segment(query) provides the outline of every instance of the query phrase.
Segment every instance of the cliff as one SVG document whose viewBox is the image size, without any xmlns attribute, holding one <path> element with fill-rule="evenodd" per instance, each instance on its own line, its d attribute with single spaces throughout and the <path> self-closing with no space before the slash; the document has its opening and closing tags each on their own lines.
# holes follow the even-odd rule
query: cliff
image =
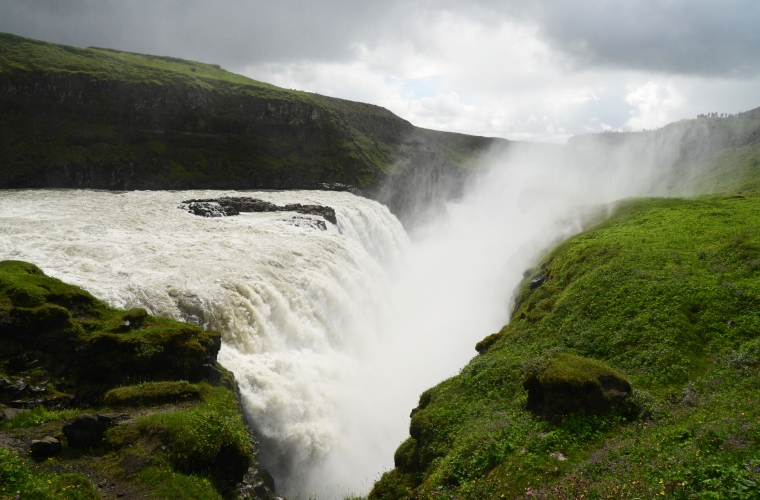
<svg viewBox="0 0 760 500">
<path fill-rule="evenodd" d="M 444 180 L 461 177 L 472 160 L 496 143 L 507 144 L 505 140 L 420 129 L 381 107 L 280 88 L 225 71 L 217 66 L 173 58 L 144 55 L 99 48 L 84 49 L 27 39 L 9 34 L 0 34 L 0 140 L 4 146 L 0 161 L 0 188 L 31 188 L 54 187 L 110 189 L 267 189 L 314 188 L 323 183 L 339 183 L 361 188 L 399 210 L 407 194 L 381 188 L 388 179 L 403 187 L 419 178 L 426 180 L 415 189 L 430 197 L 437 197 Z"/>
<path fill-rule="evenodd" d="M 256 466 L 253 440 L 237 400 L 234 376 L 215 361 L 221 344 L 220 335 L 193 325 L 147 315 L 144 309 L 121 310 L 112 308 L 81 289 L 45 275 L 35 266 L 26 262 L 4 261 L 0 263 L 0 498 L 81 499 L 118 498 L 274 498 L 272 477 Z"/>
</svg>

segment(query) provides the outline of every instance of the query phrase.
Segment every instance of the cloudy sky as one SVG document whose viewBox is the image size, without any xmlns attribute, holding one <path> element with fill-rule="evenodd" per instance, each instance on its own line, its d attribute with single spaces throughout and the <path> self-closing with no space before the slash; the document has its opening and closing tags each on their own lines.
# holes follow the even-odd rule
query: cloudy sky
<svg viewBox="0 0 760 500">
<path fill-rule="evenodd" d="M 533 0 L 319 0 L 0 0 L 0 31 L 76 46 L 99 46 L 217 63 L 229 70 L 282 86 L 381 105 L 421 127 L 516 139 L 563 142 L 571 135 L 608 129 L 637 130 L 656 127 L 704 112 L 735 112 L 760 107 L 760 3 L 756 0 Z"/>
</svg>

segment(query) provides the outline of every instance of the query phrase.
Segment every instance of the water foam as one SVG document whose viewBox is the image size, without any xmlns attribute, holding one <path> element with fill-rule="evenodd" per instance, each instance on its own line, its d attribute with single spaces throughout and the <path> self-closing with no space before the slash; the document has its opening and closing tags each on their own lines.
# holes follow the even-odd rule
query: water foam
<svg viewBox="0 0 760 500">
<path fill-rule="evenodd" d="M 246 412 L 250 416 L 267 453 L 260 456 L 285 491 L 294 492 L 306 487 L 310 472 L 343 445 L 346 422 L 340 410 L 341 390 L 358 370 L 366 353 L 374 348 L 389 311 L 389 274 L 402 263 L 409 242 L 403 228 L 383 205 L 346 193 L 304 191 L 243 193 L 206 191 L 113 193 L 98 191 L 39 190 L 35 191 L 4 191 L 0 197 L 0 257 L 34 262 L 48 274 L 84 288 L 115 307 L 144 307 L 152 314 L 189 321 L 223 333 L 223 345 L 219 359 L 238 379 Z M 334 207 L 338 222 L 326 231 L 294 226 L 289 213 L 260 213 L 209 219 L 191 215 L 176 208 L 180 200 L 227 196 L 253 196 L 281 205 L 288 203 L 320 204 Z"/>
</svg>

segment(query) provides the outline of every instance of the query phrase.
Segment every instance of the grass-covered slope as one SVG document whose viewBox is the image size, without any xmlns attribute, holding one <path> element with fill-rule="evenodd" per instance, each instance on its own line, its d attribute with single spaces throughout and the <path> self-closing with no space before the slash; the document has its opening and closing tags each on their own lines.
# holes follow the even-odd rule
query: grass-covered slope
<svg viewBox="0 0 760 500">
<path fill-rule="evenodd" d="M 363 188 L 377 185 L 387 174 L 404 176 L 412 165 L 434 175 L 449 174 L 467 166 L 469 161 L 494 143 L 492 139 L 418 129 L 382 107 L 280 88 L 226 71 L 217 66 L 168 57 L 151 56 L 97 48 L 80 48 L 48 43 L 0 33 L 0 140 L 4 147 L 0 160 L 0 187 L 79 187 L 117 189 L 243 188 L 291 188 L 314 187 L 319 183 L 344 183 Z"/>
<path fill-rule="evenodd" d="M 383 475 L 370 494 L 370 499 L 432 498 L 758 498 L 760 494 L 760 372 L 760 197 L 729 196 L 691 199 L 638 200 L 624 202 L 610 220 L 561 244 L 525 275 L 510 324 L 478 345 L 480 353 L 456 376 L 423 393 L 410 421 L 410 437 L 395 453 L 396 468 Z M 593 417 L 580 411 L 555 421 L 542 418 L 529 410 L 526 383 L 536 373 L 554 383 L 585 385 L 612 369 L 634 387 L 622 406 Z"/>
<path fill-rule="evenodd" d="M 220 345 L 220 335 L 186 323 L 147 315 L 144 309 L 121 310 L 112 308 L 81 289 L 47 276 L 31 263 L 4 260 L 0 264 L 0 498 L 49 498 L 83 499 L 118 496 L 129 498 L 181 498 L 214 499 L 236 496 L 236 486 L 243 481 L 262 481 L 255 467 L 253 443 L 237 400 L 234 377 L 215 361 Z M 105 414 L 111 428 L 92 446 L 82 447 L 68 441 L 63 425 L 82 413 Z M 31 455 L 33 440 L 53 436 L 62 442 L 64 449 L 50 458 Z"/>
<path fill-rule="evenodd" d="M 568 142 L 568 154 L 590 162 L 636 162 L 645 165 L 650 163 L 659 170 L 658 186 L 661 193 L 673 196 L 690 196 L 696 194 L 721 193 L 757 193 L 760 185 L 760 107 L 729 118 L 706 118 L 677 121 L 657 130 L 631 133 L 616 133 L 588 134 L 572 137 Z"/>
<path fill-rule="evenodd" d="M 206 331 L 195 325 L 147 315 L 145 309 L 120 310 L 112 308 L 82 289 L 47 276 L 33 264 L 16 261 L 1 261 L 0 269 L 0 380 L 7 377 L 9 381 L 0 393 L 0 403 L 11 404 L 15 399 L 20 405 L 29 400 L 40 400 L 49 406 L 64 404 L 70 399 L 84 403 L 98 399 L 109 389 L 117 385 L 143 380 L 199 380 L 214 374 L 217 353 L 221 345 L 220 333 Z M 26 374 L 24 387 L 11 390 L 21 372 Z"/>
</svg>

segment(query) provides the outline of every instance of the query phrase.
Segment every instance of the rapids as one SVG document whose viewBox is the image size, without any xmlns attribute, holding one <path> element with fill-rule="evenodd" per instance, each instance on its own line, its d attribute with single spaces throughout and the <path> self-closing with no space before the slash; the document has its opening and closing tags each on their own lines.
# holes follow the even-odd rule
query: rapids
<svg viewBox="0 0 760 500">
<path fill-rule="evenodd" d="M 237 193 L 229 191 L 145 192 L 118 193 L 98 191 L 30 190 L 0 192 L 0 258 L 35 262 L 46 274 L 80 286 L 117 308 L 143 307 L 153 314 L 192 322 L 223 333 L 223 346 L 218 360 L 236 375 L 247 414 L 265 451 L 258 458 L 274 474 L 280 492 L 292 494 L 312 486 L 308 476 L 335 451 L 352 445 L 345 442 L 346 420 L 340 409 L 351 392 L 350 385 L 370 352 L 375 349 L 390 307 L 389 278 L 403 264 L 409 241 L 401 225 L 384 205 L 346 193 L 310 191 Z M 247 213 L 232 217 L 202 218 L 176 208 L 183 199 L 249 195 L 281 205 L 288 203 L 313 203 L 335 208 L 338 225 L 327 223 L 328 231 L 292 225 L 290 213 Z M 381 452 L 386 463 L 404 432 L 402 420 L 398 436 Z"/>
</svg>

